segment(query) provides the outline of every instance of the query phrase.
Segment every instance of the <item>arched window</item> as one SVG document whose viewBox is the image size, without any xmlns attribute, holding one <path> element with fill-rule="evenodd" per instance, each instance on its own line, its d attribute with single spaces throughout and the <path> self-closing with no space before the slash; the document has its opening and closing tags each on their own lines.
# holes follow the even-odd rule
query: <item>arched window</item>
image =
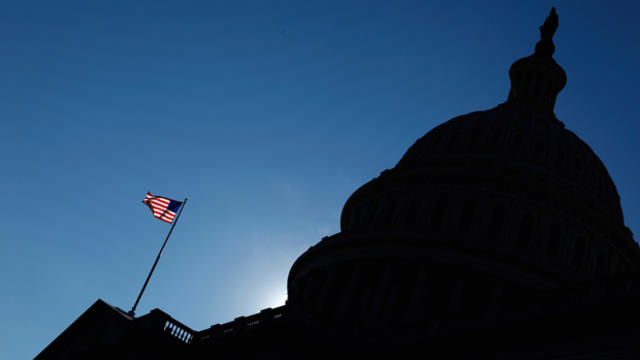
<svg viewBox="0 0 640 360">
<path fill-rule="evenodd" d="M 368 206 L 366 210 L 364 221 L 366 223 L 371 223 L 375 218 L 377 214 L 378 210 L 378 205 L 377 201 L 373 200 L 371 201 L 370 201 Z"/>
<path fill-rule="evenodd" d="M 520 148 L 522 141 L 522 136 L 520 132 L 517 132 L 513 137 L 511 143 L 511 149 L 510 149 L 512 153 L 517 153 Z"/>
<path fill-rule="evenodd" d="M 520 226 L 518 233 L 518 243 L 523 246 L 528 245 L 530 241 L 533 229 L 534 220 L 531 213 L 525 213 L 521 221 Z"/>
<path fill-rule="evenodd" d="M 385 224 L 391 224 L 393 221 L 395 213 L 397 206 L 397 200 L 395 199 L 391 199 L 386 205 L 384 212 L 383 220 Z"/>
<path fill-rule="evenodd" d="M 555 165 L 557 169 L 562 169 L 564 158 L 564 154 L 563 150 L 561 146 L 558 146 L 556 150 L 556 152 Z"/>
<path fill-rule="evenodd" d="M 597 173 L 596 169 L 595 162 L 592 158 L 590 161 L 590 166 L 589 166 L 591 178 L 590 181 L 590 189 L 593 191 L 597 191 L 597 184 L 596 186 L 597 180 Z"/>
<path fill-rule="evenodd" d="M 543 95 L 543 98 L 546 102 L 552 95 L 552 87 L 553 85 L 552 80 L 551 82 L 549 78 L 545 73 L 545 83 Z"/>
<path fill-rule="evenodd" d="M 357 222 L 361 223 L 365 222 L 367 213 L 367 209 L 368 210 L 366 206 L 359 206 L 356 212 L 357 216 Z"/>
<path fill-rule="evenodd" d="M 454 147 L 458 138 L 460 134 L 460 132 L 458 131 L 452 131 L 448 140 L 448 142 L 447 147 L 450 149 Z"/>
<path fill-rule="evenodd" d="M 572 260 L 571 262 L 573 266 L 577 268 L 581 266 L 585 252 L 586 246 L 586 241 L 584 237 L 580 236 L 578 237 L 577 237 L 575 241 Z"/>
<path fill-rule="evenodd" d="M 505 214 L 505 207 L 501 204 L 497 204 L 494 208 L 489 225 L 488 230 L 488 235 L 492 237 L 496 237 L 500 235 L 503 229 Z"/>
<path fill-rule="evenodd" d="M 426 285 L 428 288 L 425 304 L 424 303 L 425 309 L 429 317 L 434 318 L 442 318 L 448 311 L 452 297 L 453 289 L 453 284 L 455 283 L 455 279 L 449 272 L 442 272 L 438 276 L 428 277 Z M 435 268 L 434 273 L 437 271 Z"/>
<path fill-rule="evenodd" d="M 345 221 L 347 230 L 348 230 L 352 229 L 353 225 L 353 221 L 355 217 L 354 215 L 354 211 L 350 211 L 352 212 L 346 214 L 346 219 Z"/>
<path fill-rule="evenodd" d="M 502 135 L 502 130 L 501 126 L 496 126 L 493 130 L 488 146 L 490 150 L 495 150 L 500 139 Z"/>
<path fill-rule="evenodd" d="M 407 223 L 408 224 L 412 225 L 416 223 L 417 215 L 420 204 L 420 199 L 416 197 L 415 197 L 410 200 L 410 201 L 408 206 L 406 219 Z"/>
<path fill-rule="evenodd" d="M 328 277 L 327 271 L 323 269 L 315 271 L 315 276 L 313 280 L 313 286 L 317 291 L 321 291 L 327 285 Z M 322 304 L 320 303 L 322 299 L 318 292 L 311 301 L 314 312 L 321 308 Z"/>
<path fill-rule="evenodd" d="M 439 129 L 435 131 L 429 137 L 429 141 L 427 145 L 427 149 L 426 149 L 428 152 L 435 151 L 437 148 L 441 139 L 442 135 L 442 130 Z"/>
<path fill-rule="evenodd" d="M 604 248 L 598 253 L 595 266 L 595 274 L 604 273 L 602 272 L 607 273 L 607 252 Z"/>
<path fill-rule="evenodd" d="M 395 268 L 394 274 L 392 272 L 393 280 L 391 282 L 389 294 L 392 292 L 396 295 L 389 298 L 390 302 L 388 310 L 390 313 L 390 323 L 391 327 L 400 326 L 405 322 L 409 304 L 413 290 L 416 284 L 418 273 L 413 265 L 406 263 L 404 264 L 398 264 Z"/>
<path fill-rule="evenodd" d="M 352 265 L 344 263 L 337 266 L 335 270 L 335 274 L 343 274 L 346 276 L 333 276 L 329 282 L 328 282 L 323 303 L 319 305 L 318 311 L 328 319 L 334 316 L 341 299 L 342 295 L 345 291 L 347 281 L 350 277 L 352 270 Z"/>
<path fill-rule="evenodd" d="M 471 144 L 477 144 L 481 139 L 482 134 L 483 130 L 482 122 L 481 122 L 476 119 L 473 124 L 472 132 L 472 136 L 469 142 Z"/>
<path fill-rule="evenodd" d="M 597 176 L 595 182 L 596 180 L 596 194 L 601 198 L 603 193 L 602 180 L 600 176 Z"/>
<path fill-rule="evenodd" d="M 448 199 L 445 195 L 438 198 L 435 206 L 432 218 L 430 223 L 431 227 L 438 228 L 442 228 L 445 213 L 448 203 Z"/>
<path fill-rule="evenodd" d="M 491 285 L 485 280 L 477 276 L 467 276 L 462 285 L 460 308 L 463 317 L 469 319 L 475 319 L 482 318 L 487 311 L 490 300 L 490 293 Z"/>
<path fill-rule="evenodd" d="M 577 154 L 575 160 L 575 177 L 580 180 L 581 175 L 582 171 L 582 163 L 583 165 L 582 156 L 579 154 Z"/>
<path fill-rule="evenodd" d="M 603 268 L 603 257 L 601 252 L 599 252 L 596 257 L 596 259 L 593 270 L 595 274 L 599 274 L 602 272 Z"/>
<path fill-rule="evenodd" d="M 562 236 L 562 228 L 560 224 L 555 223 L 551 227 L 549 233 L 547 244 L 547 252 L 552 258 L 557 256 L 560 243 Z"/>
<path fill-rule="evenodd" d="M 460 230 L 463 232 L 469 232 L 471 226 L 472 220 L 475 210 L 476 204 L 475 200 L 471 199 L 467 199 L 464 203 L 460 220 Z"/>
<path fill-rule="evenodd" d="M 384 277 L 385 268 L 378 266 L 372 266 L 372 263 L 365 263 L 361 271 L 362 279 L 359 288 L 360 294 L 363 294 L 359 298 L 363 301 L 359 305 L 361 312 L 365 314 L 373 310 L 372 307 L 374 306 L 375 300 L 374 296 L 382 285 Z M 356 292 L 356 298 L 358 298 L 358 292 Z"/>
</svg>

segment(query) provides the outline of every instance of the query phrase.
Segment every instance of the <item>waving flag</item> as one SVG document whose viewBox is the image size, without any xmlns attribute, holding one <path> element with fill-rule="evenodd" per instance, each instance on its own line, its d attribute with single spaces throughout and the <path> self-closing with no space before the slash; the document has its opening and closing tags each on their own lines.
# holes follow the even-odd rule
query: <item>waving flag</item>
<svg viewBox="0 0 640 360">
<path fill-rule="evenodd" d="M 150 208 L 152 212 L 154 217 L 159 219 L 168 223 L 172 223 L 179 209 L 182 204 L 182 202 L 159 196 L 155 196 L 148 192 L 145 198 L 142 202 Z"/>
</svg>

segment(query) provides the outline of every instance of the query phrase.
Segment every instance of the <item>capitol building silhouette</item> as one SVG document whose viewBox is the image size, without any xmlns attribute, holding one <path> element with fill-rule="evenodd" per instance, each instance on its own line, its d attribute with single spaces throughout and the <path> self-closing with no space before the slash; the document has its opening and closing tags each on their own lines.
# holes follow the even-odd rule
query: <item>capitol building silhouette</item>
<svg viewBox="0 0 640 360">
<path fill-rule="evenodd" d="M 516 61 L 510 68 L 511 89 L 505 102 L 494 108 L 458 116 L 439 125 L 417 140 L 392 169 L 387 170 L 355 191 L 343 206 L 339 233 L 325 238 L 299 256 L 292 266 L 287 281 L 288 298 L 285 305 L 196 331 L 157 308 L 138 318 L 99 299 L 35 358 L 40 359 L 275 359 L 363 358 L 367 357 L 461 359 L 640 359 L 640 278 L 637 272 L 640 261 L 640 250 L 624 221 L 618 192 L 604 164 L 586 143 L 573 133 L 553 114 L 556 98 L 567 82 L 565 71 L 552 58 L 555 49 L 552 38 L 559 23 L 554 8 L 540 29 L 540 39 L 533 54 Z"/>
</svg>

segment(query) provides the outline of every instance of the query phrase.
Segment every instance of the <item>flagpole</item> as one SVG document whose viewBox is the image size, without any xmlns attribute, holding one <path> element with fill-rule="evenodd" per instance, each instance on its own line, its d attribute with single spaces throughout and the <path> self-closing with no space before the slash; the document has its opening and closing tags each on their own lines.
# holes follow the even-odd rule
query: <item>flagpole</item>
<svg viewBox="0 0 640 360">
<path fill-rule="evenodd" d="M 170 236 L 171 236 L 173 230 L 179 219 L 181 213 L 188 199 L 185 198 L 175 219 L 156 258 L 154 263 L 149 273 L 139 294 L 132 308 L 128 313 L 131 317 L 135 316 L 135 310 L 143 294 L 155 268 L 161 256 Z"/>
</svg>

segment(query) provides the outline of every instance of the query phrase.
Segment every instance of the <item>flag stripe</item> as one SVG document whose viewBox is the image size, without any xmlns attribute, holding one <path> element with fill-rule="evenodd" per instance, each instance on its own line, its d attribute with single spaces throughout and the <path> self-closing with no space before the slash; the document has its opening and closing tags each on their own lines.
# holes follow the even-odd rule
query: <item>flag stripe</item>
<svg viewBox="0 0 640 360">
<path fill-rule="evenodd" d="M 172 218 L 176 216 L 172 214 L 166 214 L 163 212 L 154 212 L 154 216 L 157 217 L 163 217 Z"/>
<path fill-rule="evenodd" d="M 170 202 L 166 202 L 160 201 L 156 199 L 152 199 L 152 200 L 147 201 L 157 206 L 164 207 L 168 206 Z"/>
<path fill-rule="evenodd" d="M 155 213 L 154 216 L 158 218 L 163 217 L 170 219 L 172 219 L 176 216 L 172 215 L 169 215 L 171 216 L 161 213 Z"/>
<path fill-rule="evenodd" d="M 153 216 L 163 221 L 171 224 L 176 216 L 176 212 L 182 204 L 182 202 L 177 201 L 167 198 L 158 196 L 154 196 L 148 192 L 143 202 L 145 204 L 149 207 L 153 214 Z"/>
</svg>

